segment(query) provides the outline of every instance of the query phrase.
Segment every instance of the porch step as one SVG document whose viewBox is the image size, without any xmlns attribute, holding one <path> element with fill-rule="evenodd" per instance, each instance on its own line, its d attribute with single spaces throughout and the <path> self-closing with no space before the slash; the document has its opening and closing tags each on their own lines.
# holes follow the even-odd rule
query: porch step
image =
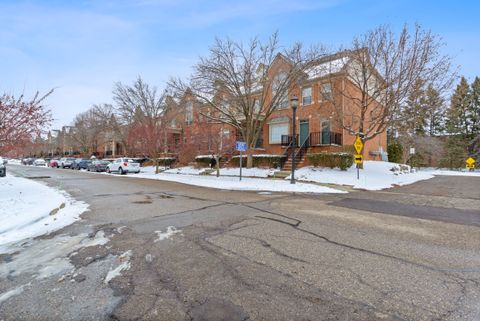
<svg viewBox="0 0 480 321">
<path fill-rule="evenodd" d="M 282 166 L 282 170 L 286 171 L 290 171 L 292 168 L 292 160 L 290 157 L 285 163 L 283 167 Z M 305 158 L 304 156 L 297 156 L 295 162 L 297 168 L 302 166 L 304 162 Z"/>
</svg>

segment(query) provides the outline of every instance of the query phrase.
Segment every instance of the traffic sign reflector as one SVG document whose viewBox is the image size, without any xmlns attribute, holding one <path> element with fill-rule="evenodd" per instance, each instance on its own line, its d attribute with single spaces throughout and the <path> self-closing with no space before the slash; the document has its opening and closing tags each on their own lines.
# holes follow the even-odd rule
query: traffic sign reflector
<svg viewBox="0 0 480 321">
<path fill-rule="evenodd" d="M 361 155 L 354 155 L 354 161 L 356 164 L 360 164 L 363 163 L 363 156 Z"/>
<path fill-rule="evenodd" d="M 361 139 L 357 135 L 356 141 L 355 139 L 354 147 L 357 152 L 357 154 L 361 154 L 359 153 L 361 152 L 363 147 L 363 143 Z"/>
</svg>

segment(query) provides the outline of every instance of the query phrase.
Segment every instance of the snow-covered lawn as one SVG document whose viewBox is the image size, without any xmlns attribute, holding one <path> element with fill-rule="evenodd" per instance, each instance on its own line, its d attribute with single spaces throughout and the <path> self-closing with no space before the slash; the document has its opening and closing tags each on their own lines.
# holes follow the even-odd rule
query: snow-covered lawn
<svg viewBox="0 0 480 321">
<path fill-rule="evenodd" d="M 275 171 L 275 169 L 253 168 L 242 168 L 242 176 L 245 177 L 258 177 L 265 178 L 272 175 Z M 220 175 L 227 176 L 239 176 L 240 174 L 240 168 L 221 168 L 220 171 Z M 216 171 L 214 171 L 214 172 L 209 175 L 216 175 Z"/>
<path fill-rule="evenodd" d="M 125 176 L 123 177 L 133 177 L 169 181 L 205 187 L 232 190 L 266 191 L 285 192 L 316 193 L 345 193 L 342 191 L 331 188 L 307 183 L 290 184 L 288 181 L 283 180 L 279 180 L 256 178 L 244 178 L 240 182 L 238 177 L 226 176 L 217 177 L 209 175 L 180 175 L 162 172 L 164 173 L 154 174 L 154 172 L 141 172 L 140 174 Z"/>
<path fill-rule="evenodd" d="M 50 233 L 74 222 L 79 219 L 80 214 L 87 210 L 88 204 L 77 201 L 70 197 L 67 193 L 57 190 L 35 181 L 28 179 L 8 175 L 0 180 L 0 253 L 5 252 L 10 245 L 24 239 Z"/>
<path fill-rule="evenodd" d="M 409 173 L 395 173 L 391 171 L 391 168 L 398 165 L 393 163 L 378 161 L 364 161 L 364 169 L 360 169 L 360 178 L 357 180 L 357 171 L 354 165 L 346 171 L 342 171 L 337 169 L 307 167 L 301 168 L 296 172 L 296 178 L 302 181 L 306 181 L 344 185 L 349 185 L 359 189 L 375 190 L 379 190 L 392 187 L 396 185 L 402 185 L 411 184 L 421 180 L 430 179 L 435 175 L 433 171 L 424 171 Z"/>
</svg>

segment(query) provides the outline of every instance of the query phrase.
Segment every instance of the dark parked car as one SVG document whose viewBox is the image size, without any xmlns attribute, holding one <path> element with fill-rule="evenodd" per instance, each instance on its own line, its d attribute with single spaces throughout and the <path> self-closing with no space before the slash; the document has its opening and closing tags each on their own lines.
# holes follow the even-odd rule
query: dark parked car
<svg viewBox="0 0 480 321">
<path fill-rule="evenodd" d="M 88 167 L 92 162 L 91 160 L 85 159 L 80 159 L 82 160 L 78 160 L 73 163 L 72 168 L 77 170 L 86 169 L 84 170 L 88 169 Z"/>
<path fill-rule="evenodd" d="M 6 175 L 6 169 L 5 162 L 2 158 L 1 156 L 0 158 L 0 177 L 5 177 Z"/>
<path fill-rule="evenodd" d="M 96 161 L 92 161 L 90 165 L 89 165 L 87 169 L 88 171 L 99 172 L 105 172 L 107 168 L 108 164 L 110 164 L 110 162 L 102 160 L 94 160 Z"/>
<path fill-rule="evenodd" d="M 25 165 L 33 165 L 33 164 L 35 160 L 34 158 L 26 158 L 22 160 L 22 164 Z"/>
</svg>

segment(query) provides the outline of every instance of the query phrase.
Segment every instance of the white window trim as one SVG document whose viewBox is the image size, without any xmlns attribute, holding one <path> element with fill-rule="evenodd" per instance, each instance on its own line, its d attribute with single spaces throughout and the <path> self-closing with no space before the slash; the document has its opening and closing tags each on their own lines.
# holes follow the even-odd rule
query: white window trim
<svg viewBox="0 0 480 321">
<path fill-rule="evenodd" d="M 287 122 L 283 123 L 273 123 L 269 124 L 269 144 L 281 144 L 281 136 L 284 135 L 288 135 L 289 133 L 289 123 Z M 281 127 L 279 126 L 284 127 L 286 126 L 286 130 L 285 133 L 281 133 L 280 137 L 276 138 L 277 139 L 272 139 L 272 129 L 275 127 Z"/>
<path fill-rule="evenodd" d="M 312 86 L 310 86 L 302 88 L 302 92 L 301 90 L 302 95 L 301 100 L 302 98 L 302 106 L 307 106 L 313 104 L 313 91 Z M 304 90 L 306 89 L 310 89 L 310 96 L 304 96 Z M 306 97 L 310 97 L 310 102 L 306 104 L 304 102 L 304 98 Z"/>
<path fill-rule="evenodd" d="M 333 89 L 331 83 L 322 83 L 324 84 L 320 84 L 319 93 L 319 102 L 325 102 L 332 101 L 333 97 Z M 325 99 L 324 97 L 324 93 L 323 88 L 324 85 L 329 85 L 330 87 L 330 91 L 329 93 L 330 97 L 329 99 Z"/>
</svg>

